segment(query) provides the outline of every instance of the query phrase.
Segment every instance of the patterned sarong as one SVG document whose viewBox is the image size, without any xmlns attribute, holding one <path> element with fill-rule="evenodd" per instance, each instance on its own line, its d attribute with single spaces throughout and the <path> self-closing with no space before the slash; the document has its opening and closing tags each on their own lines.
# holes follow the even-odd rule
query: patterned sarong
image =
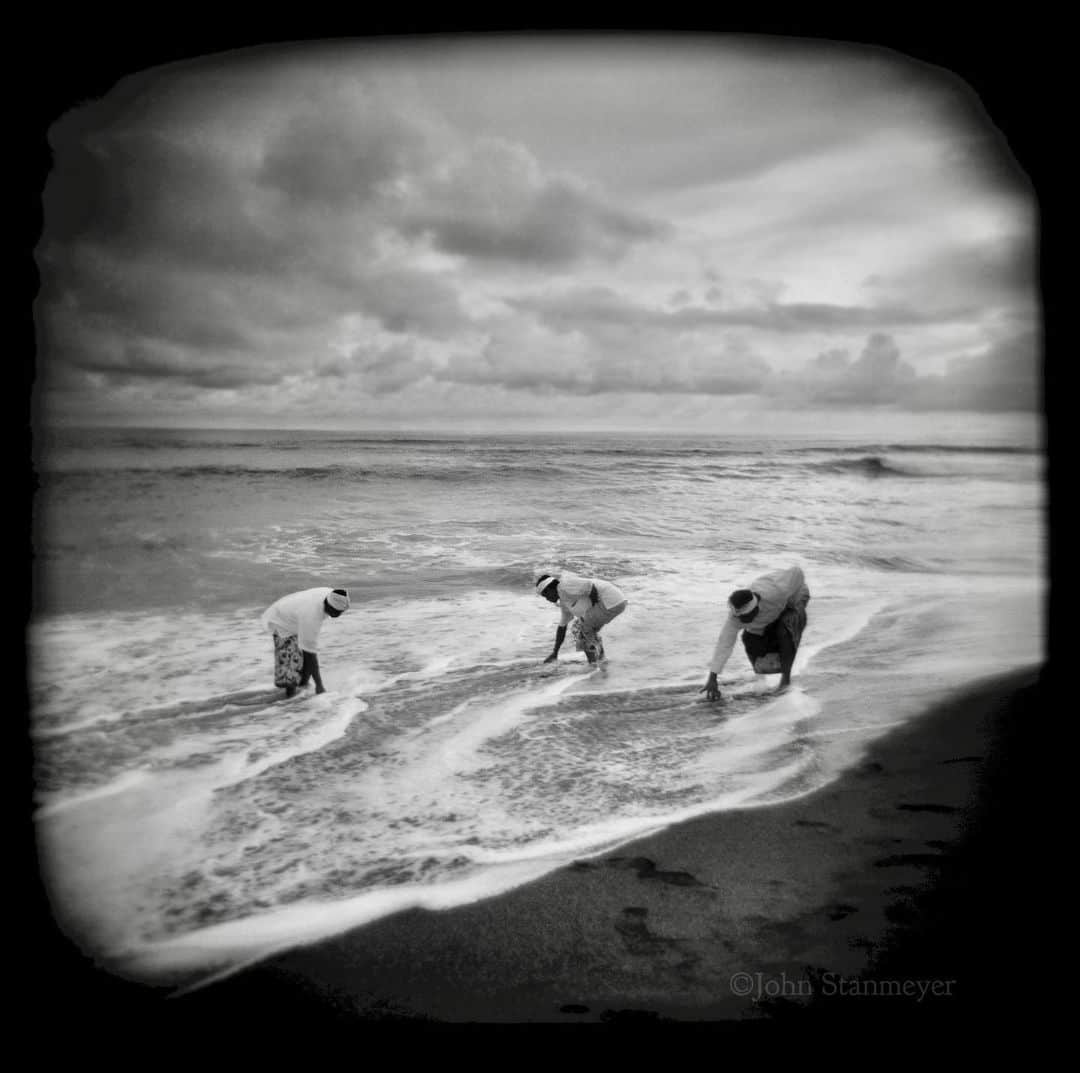
<svg viewBox="0 0 1080 1073">
<path fill-rule="evenodd" d="M 299 684 L 303 662 L 302 653 L 300 649 L 297 636 L 293 635 L 284 636 L 274 633 L 273 637 L 274 647 L 274 683 L 276 687 L 283 688 L 294 687 Z"/>
<path fill-rule="evenodd" d="M 571 636 L 578 651 L 583 651 L 589 663 L 597 663 L 605 658 L 603 642 L 599 635 L 600 628 L 619 616 L 627 608 L 627 601 L 626 601 L 609 610 L 598 604 L 593 607 L 582 617 L 575 618 L 571 625 Z"/>
<path fill-rule="evenodd" d="M 597 630 L 584 622 L 582 618 L 575 618 L 571 625 L 571 637 L 574 642 L 576 650 L 585 652 L 588 663 L 598 662 L 604 658 L 604 646 Z"/>
</svg>

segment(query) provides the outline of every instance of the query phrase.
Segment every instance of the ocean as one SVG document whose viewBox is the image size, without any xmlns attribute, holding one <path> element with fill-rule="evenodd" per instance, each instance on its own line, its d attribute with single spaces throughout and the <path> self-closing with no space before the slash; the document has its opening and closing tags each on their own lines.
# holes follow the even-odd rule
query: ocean
<svg viewBox="0 0 1080 1073">
<path fill-rule="evenodd" d="M 203 982 L 287 946 L 309 942 L 411 906 L 447 907 L 487 896 L 699 813 L 764 806 L 810 793 L 858 763 L 868 743 L 978 678 L 1044 660 L 1046 462 L 1037 423 L 1002 422 L 878 442 L 863 436 L 694 435 L 73 429 L 36 432 L 33 611 L 27 635 L 35 822 L 45 881 L 55 918 L 82 950 L 115 973 L 151 982 Z M 776 677 L 755 677 L 738 644 L 721 680 L 725 702 L 710 705 L 700 692 L 730 590 L 793 562 L 803 566 L 812 597 L 790 691 L 775 696 Z M 287 698 L 272 686 L 272 644 L 258 617 L 281 594 L 318 585 L 349 588 L 352 609 L 323 627 L 319 656 L 327 693 Z M 591 668 L 568 640 L 557 663 L 546 665 L 559 613 L 532 590 L 535 575 L 565 569 L 614 581 L 629 597 L 628 611 L 604 629 L 607 662 Z"/>
</svg>

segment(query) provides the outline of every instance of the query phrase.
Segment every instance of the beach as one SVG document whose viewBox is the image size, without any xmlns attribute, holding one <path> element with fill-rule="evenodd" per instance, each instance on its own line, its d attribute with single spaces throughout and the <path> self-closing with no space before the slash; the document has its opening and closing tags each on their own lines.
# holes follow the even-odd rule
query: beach
<svg viewBox="0 0 1080 1073">
<path fill-rule="evenodd" d="M 1038 445 L 1004 426 L 999 434 L 886 444 L 859 440 L 581 436 L 546 455 L 534 436 L 422 436 L 264 431 L 95 431 L 68 435 L 43 454 L 40 565 L 43 584 L 27 636 L 35 865 L 61 961 L 83 961 L 87 1010 L 141 1009 L 171 1019 L 281 1015 L 358 1023 L 596 1023 L 619 1018 L 747 1024 L 841 998 L 832 992 L 866 969 L 959 837 L 985 754 L 978 722 L 1046 661 L 1042 465 Z M 700 694 L 728 592 L 774 567 L 801 564 L 810 590 L 809 621 L 784 695 L 737 651 L 721 674 L 722 705 Z M 272 688 L 272 648 L 258 618 L 273 598 L 321 580 L 349 589 L 353 606 L 319 637 L 326 692 L 285 698 Z M 565 570 L 611 581 L 629 597 L 628 611 L 604 629 L 607 659 L 595 668 L 569 647 L 545 664 L 558 618 L 532 588 L 537 572 Z M 703 527 L 702 498 L 733 493 L 752 482 L 761 511 Z M 594 504 L 588 527 L 549 513 L 551 493 Z M 172 598 L 142 583 L 150 571 Z"/>
<path fill-rule="evenodd" d="M 180 1043 L 270 1045 L 319 1030 L 660 1025 L 760 1030 L 823 1021 L 1039 1022 L 1046 985 L 1031 966 L 1057 949 L 1058 920 L 1034 841 L 1055 816 L 1028 787 L 1060 785 L 1034 756 L 1067 754 L 1048 737 L 1066 715 L 1048 693 L 1050 593 L 1048 376 L 1036 178 L 959 72 L 849 40 L 612 36 L 590 41 L 311 41 L 168 61 L 89 89 L 50 122 L 35 264 L 28 596 L 20 624 L 28 721 L 16 729 L 33 906 L 12 928 L 33 937 L 20 996 L 59 1041 L 152 1057 Z M 779 630 L 799 614 L 781 669 L 754 661 L 754 636 Z M 310 680 L 295 688 L 277 672 L 294 635 Z M 603 616 L 603 637 L 586 644 L 580 626 Z"/>
<path fill-rule="evenodd" d="M 1021 922 L 1008 908 L 1030 878 L 1026 826 L 1038 806 L 1030 796 L 1030 743 L 1043 685 L 1035 668 L 981 680 L 908 725 L 874 742 L 859 766 L 812 794 L 780 805 L 701 816 L 597 858 L 583 860 L 502 895 L 444 911 L 408 910 L 320 943 L 295 949 L 187 994 L 128 983 L 88 971 L 79 1008 L 109 1019 L 147 1014 L 200 1031 L 283 1018 L 293 1027 L 310 1023 L 347 1029 L 371 1024 L 733 1022 L 748 1024 L 823 1018 L 922 1019 L 962 1022 L 994 1010 L 1034 1008 L 1035 992 L 1016 976 L 1035 956 L 1020 942 Z"/>
</svg>

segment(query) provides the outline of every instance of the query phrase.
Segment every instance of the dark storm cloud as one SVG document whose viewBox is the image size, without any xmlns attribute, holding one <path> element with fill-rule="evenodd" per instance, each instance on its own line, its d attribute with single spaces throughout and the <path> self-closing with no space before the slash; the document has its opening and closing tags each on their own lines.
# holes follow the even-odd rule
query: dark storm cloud
<svg viewBox="0 0 1080 1073">
<path fill-rule="evenodd" d="M 41 318 L 44 328 L 68 320 L 83 329 L 112 330 L 124 337 L 145 336 L 179 344 L 196 351 L 236 349 L 252 345 L 253 339 L 238 319 L 227 288 L 213 283 L 213 277 L 163 264 L 117 257 L 113 251 L 82 244 L 73 247 L 54 275 L 47 299 L 52 315 Z"/>
<path fill-rule="evenodd" d="M 358 307 L 363 313 L 378 320 L 387 331 L 397 333 L 414 332 L 432 338 L 447 338 L 468 325 L 469 319 L 462 306 L 457 288 L 445 278 L 430 272 L 399 268 L 382 271 L 372 269 L 364 272 L 359 287 Z"/>
<path fill-rule="evenodd" d="M 249 151 L 225 152 L 209 138 L 143 125 L 97 126 L 79 113 L 62 119 L 51 132 L 58 162 L 43 191 L 46 226 L 37 254 L 42 283 L 36 309 L 39 346 L 46 359 L 98 369 L 103 351 L 109 355 L 104 369 L 114 381 L 125 376 L 183 381 L 185 362 L 190 363 L 192 385 L 241 387 L 245 383 L 266 384 L 305 367 L 314 338 L 345 315 L 367 316 L 391 331 L 448 336 L 467 322 L 455 286 L 444 278 L 404 263 L 383 265 L 371 251 L 372 227 L 331 209 L 330 194 L 361 193 L 408 154 L 385 149 L 386 163 L 371 163 L 354 140 L 351 152 L 305 142 L 305 124 L 291 125 L 273 141 L 264 162 Z M 386 121 L 374 132 L 374 147 L 395 145 L 395 125 Z M 141 346 L 168 350 L 168 360 L 143 360 Z M 218 374 L 205 368 L 209 355 L 226 364 Z M 323 176 L 324 187 L 313 188 L 314 176 Z"/>
<path fill-rule="evenodd" d="M 607 324 L 632 324 L 642 327 L 663 327 L 677 331 L 732 327 L 752 328 L 781 333 L 790 333 L 941 322 L 943 315 L 924 313 L 902 305 L 852 306 L 818 303 L 785 303 L 765 301 L 753 306 L 727 310 L 708 307 L 682 305 L 671 311 L 632 302 L 606 287 L 590 287 L 560 293 L 512 300 L 515 307 L 535 313 L 555 331 L 585 330 Z"/>
<path fill-rule="evenodd" d="M 105 131 L 68 141 L 61 126 L 53 136 L 57 164 L 47 182 L 43 197 L 46 222 L 45 245 L 69 249 L 77 243 L 106 247 L 115 254 L 136 258 L 147 255 L 189 266 L 266 273 L 280 269 L 296 257 L 287 235 L 276 228 L 272 214 L 256 218 L 248 194 L 249 177 L 225 155 L 194 142 L 185 142 L 153 130 Z"/>
<path fill-rule="evenodd" d="M 1025 230 L 990 240 L 963 243 L 937 252 L 917 265 L 902 272 L 874 274 L 863 285 L 887 301 L 890 295 L 904 295 L 924 309 L 940 309 L 943 304 L 989 308 L 1031 308 L 1037 300 L 1039 283 L 1038 244 L 1033 230 Z"/>
<path fill-rule="evenodd" d="M 562 393 L 576 395 L 644 393 L 732 395 L 754 393 L 770 380 L 770 368 L 747 344 L 737 341 L 710 342 L 688 337 L 676 342 L 668 331 L 627 323 L 609 323 L 586 335 L 553 336 L 549 329 L 535 321 L 530 332 L 523 332 L 515 321 L 512 330 L 495 330 L 486 345 L 476 352 L 459 353 L 433 374 L 439 379 L 465 384 L 498 386 L 516 392 Z"/>
<path fill-rule="evenodd" d="M 377 200 L 384 185 L 424 164 L 432 155 L 421 131 L 393 111 L 359 100 L 339 100 L 310 105 L 289 119 L 286 128 L 269 141 L 254 180 L 261 185 L 284 193 L 293 204 L 317 206 L 320 210 L 348 208 Z"/>
<path fill-rule="evenodd" d="M 945 374 L 918 374 L 910 363 L 902 360 L 899 347 L 889 334 L 872 333 L 858 357 L 854 361 L 847 350 L 833 349 L 822 353 L 798 370 L 776 374 L 767 387 L 767 394 L 790 401 L 808 402 L 827 407 L 893 406 L 916 411 L 935 410 L 996 412 L 1011 411 L 1036 411 L 1040 405 L 1038 378 L 1039 340 L 1035 333 L 1026 332 L 996 343 L 980 353 L 951 362 Z"/>
<path fill-rule="evenodd" d="M 177 126 L 183 96 L 174 91 L 166 117 L 147 107 L 110 110 L 94 104 L 61 119 L 50 133 L 57 161 L 44 192 L 46 227 L 37 253 L 43 282 L 37 305 L 40 341 L 53 360 L 78 360 L 78 336 L 64 325 L 73 321 L 100 336 L 112 332 L 110 375 L 121 376 L 129 342 L 175 344 L 182 349 L 165 366 L 133 364 L 130 375 L 182 378 L 183 350 L 192 355 L 192 383 L 208 382 L 199 355 L 215 352 L 230 362 L 229 384 L 242 380 L 240 351 L 247 350 L 254 384 L 265 382 L 267 362 L 306 361 L 311 339 L 343 317 L 368 317 L 387 332 L 448 339 L 470 325 L 460 299 L 459 281 L 411 263 L 401 252 L 385 257 L 386 236 L 427 232 L 448 250 L 476 257 L 561 262 L 589 256 L 617 256 L 634 242 L 661 232 L 659 225 L 606 203 L 596 192 L 571 179 L 547 177 L 523 148 L 481 141 L 455 143 L 457 169 L 442 169 L 439 140 L 430 128 L 351 84 L 344 87 L 332 80 L 317 86 L 259 134 L 236 129 L 236 144 L 191 119 Z M 69 345 L 51 352 L 48 345 L 62 336 Z M 470 184 L 479 177 L 487 184 L 480 193 Z"/>
<path fill-rule="evenodd" d="M 669 224 L 620 208 L 573 178 L 545 175 L 525 148 L 494 139 L 479 140 L 466 155 L 442 169 L 425 185 L 422 201 L 406 211 L 400 227 L 408 234 L 429 234 L 436 245 L 447 252 L 473 258 L 543 265 L 563 265 L 591 257 L 614 259 L 624 255 L 634 243 L 665 237 L 672 232 Z"/>
<path fill-rule="evenodd" d="M 498 342 L 491 342 L 480 353 L 452 356 L 446 367 L 438 373 L 440 379 L 450 383 L 472 386 L 494 386 L 517 392 L 550 395 L 560 393 L 574 395 L 594 394 L 595 369 L 592 364 L 582 360 L 567 359 L 552 355 L 545 360 L 535 360 L 531 355 L 516 348 L 509 348 Z"/>
<path fill-rule="evenodd" d="M 820 354 L 795 375 L 783 378 L 777 389 L 782 393 L 822 405 L 874 405 L 898 402 L 904 390 L 915 378 L 915 371 L 909 364 L 900 360 L 900 351 L 891 337 L 882 333 L 873 333 L 858 358 L 852 362 L 845 350 L 834 349 Z"/>
<path fill-rule="evenodd" d="M 944 374 L 921 377 L 909 387 L 904 400 L 913 408 L 923 410 L 969 410 L 985 412 L 1038 411 L 1043 405 L 1040 372 L 1041 339 L 1037 332 L 1025 331 L 1010 338 L 998 341 L 982 352 L 952 361 Z"/>
<path fill-rule="evenodd" d="M 36 254 L 43 284 L 35 309 L 42 383 L 66 393 L 67 412 L 78 412 L 77 393 L 99 391 L 94 404 L 117 413 L 125 401 L 187 399 L 258 419 L 273 407 L 305 419 L 330 388 L 345 415 L 355 401 L 400 406 L 395 421 L 421 413 L 463 417 L 462 400 L 484 417 L 511 395 L 510 414 L 562 398 L 577 420 L 601 394 L 607 409 L 621 404 L 614 396 L 757 395 L 765 404 L 797 407 L 1030 408 L 1037 394 L 1037 339 L 1000 336 L 1036 322 L 1038 281 L 1031 200 L 1007 178 L 1007 155 L 957 87 L 893 57 L 843 49 L 740 42 L 702 48 L 484 49 L 464 40 L 456 48 L 293 50 L 148 71 L 61 118 L 50 132 L 55 164 L 44 193 L 45 229 Z M 936 376 L 921 373 L 945 354 L 964 354 Z"/>
<path fill-rule="evenodd" d="M 383 348 L 359 347 L 353 350 L 343 368 L 350 374 L 357 375 L 362 388 L 368 393 L 377 397 L 393 393 L 422 381 L 433 372 L 433 364 L 428 357 L 418 354 L 415 346 L 410 342 L 402 341 Z"/>
<path fill-rule="evenodd" d="M 636 360 L 625 358 L 612 361 L 586 361 L 548 364 L 534 363 L 521 368 L 509 368 L 496 350 L 476 359 L 452 361 L 447 369 L 436 373 L 436 379 L 462 384 L 498 386 L 513 391 L 584 396 L 637 393 L 666 394 L 743 395 L 757 393 L 768 378 L 769 370 L 759 358 L 742 362 L 737 369 L 728 368 L 729 362 L 720 360 L 715 368 L 707 357 L 688 362 L 677 368 L 658 360 Z"/>
<path fill-rule="evenodd" d="M 190 354 L 153 343 L 106 344 L 98 348 L 89 348 L 79 354 L 73 364 L 84 371 L 102 374 L 111 383 L 122 384 L 140 381 L 174 381 L 197 387 L 213 389 L 234 389 L 259 384 L 280 384 L 285 374 L 279 370 L 220 360 L 193 360 Z"/>
</svg>

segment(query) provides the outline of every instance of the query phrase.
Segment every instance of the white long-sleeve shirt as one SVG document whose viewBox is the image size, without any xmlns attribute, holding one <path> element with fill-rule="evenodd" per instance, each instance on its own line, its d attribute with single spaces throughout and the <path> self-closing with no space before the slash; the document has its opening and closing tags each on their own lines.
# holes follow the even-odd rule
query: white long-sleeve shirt
<svg viewBox="0 0 1080 1073">
<path fill-rule="evenodd" d="M 720 674 L 729 658 L 741 629 L 760 636 L 789 607 L 795 607 L 803 597 L 809 598 L 809 592 L 801 567 L 796 565 L 789 568 L 772 571 L 761 576 L 750 584 L 749 589 L 757 595 L 759 600 L 759 612 L 750 624 L 744 625 L 730 609 L 719 635 L 709 667 L 710 672 Z"/>
<path fill-rule="evenodd" d="M 282 597 L 264 612 L 260 619 L 265 629 L 283 636 L 297 636 L 301 650 L 317 654 L 319 633 L 327 617 L 324 608 L 324 600 L 333 590 L 328 587 L 317 587 L 293 593 Z"/>
<path fill-rule="evenodd" d="M 566 626 L 576 617 L 583 617 L 593 607 L 590 595 L 591 589 L 595 585 L 600 603 L 605 609 L 609 610 L 626 601 L 625 595 L 613 583 L 600 579 L 590 579 L 565 571 L 558 578 L 558 596 L 561 613 L 560 624 Z"/>
</svg>

